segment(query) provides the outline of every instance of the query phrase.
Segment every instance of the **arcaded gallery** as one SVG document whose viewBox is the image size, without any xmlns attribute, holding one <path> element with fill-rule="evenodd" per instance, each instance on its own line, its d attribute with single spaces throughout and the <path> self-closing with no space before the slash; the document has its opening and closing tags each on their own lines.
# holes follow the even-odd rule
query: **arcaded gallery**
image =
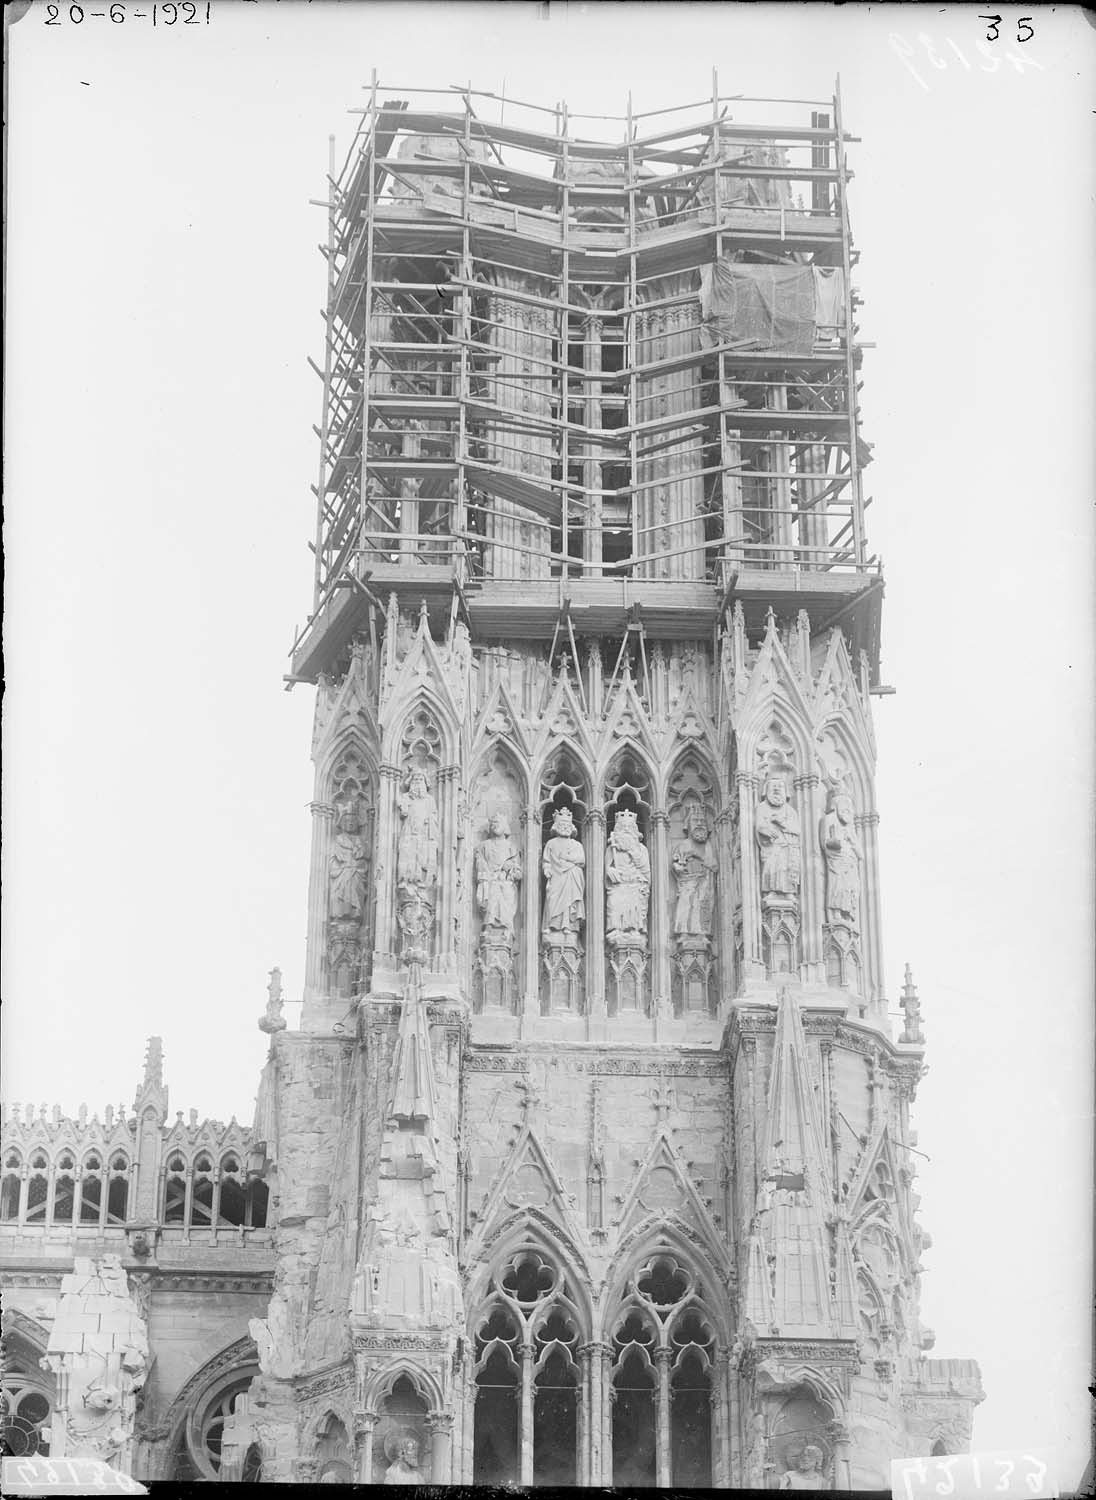
<svg viewBox="0 0 1096 1500">
<path fill-rule="evenodd" d="M 926 1056 L 917 987 L 882 954 L 872 704 L 880 683 L 881 570 L 866 538 L 856 267 L 846 198 L 854 147 L 840 102 L 709 97 L 659 112 L 592 116 L 462 89 L 392 88 L 372 79 L 345 161 L 333 157 L 326 191 L 327 324 L 314 364 L 320 413 L 311 607 L 288 668 L 296 692 L 315 692 L 307 947 L 300 1029 L 288 1028 L 277 969 L 259 1023 L 270 1042 L 251 1124 L 169 1111 L 170 1039 L 151 1038 L 132 1102 L 88 1117 L 13 1106 L 4 1112 L 0 1220 L 6 1451 L 99 1457 L 141 1480 L 886 1489 L 892 1457 L 966 1452 L 982 1384 L 974 1361 L 936 1360 L 918 1309 L 922 1250 L 912 1105 Z"/>
</svg>

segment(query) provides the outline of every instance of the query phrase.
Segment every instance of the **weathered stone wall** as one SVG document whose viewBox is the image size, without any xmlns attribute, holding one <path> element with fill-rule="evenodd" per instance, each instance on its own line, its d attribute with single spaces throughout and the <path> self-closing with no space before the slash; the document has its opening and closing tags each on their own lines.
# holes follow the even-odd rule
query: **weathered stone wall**
<svg viewBox="0 0 1096 1500">
<path fill-rule="evenodd" d="M 727 1077 L 720 1065 L 709 1057 L 702 1064 L 675 1051 L 639 1057 L 581 1048 L 550 1050 L 542 1046 L 505 1053 L 473 1051 L 465 1077 L 462 1137 L 469 1161 L 469 1221 L 481 1225 L 488 1202 L 501 1191 L 508 1204 L 549 1194 L 544 1172 L 513 1158 L 514 1145 L 524 1124 L 534 1132 L 588 1236 L 597 1228 L 603 1234 L 589 1245 L 596 1256 L 611 1252 L 611 1233 L 639 1179 L 662 1125 L 667 1125 L 674 1149 L 689 1165 L 689 1175 L 714 1216 L 722 1217 L 718 1193 L 727 1122 Z M 592 1224 L 591 1158 L 594 1153 L 604 1161 L 604 1222 Z M 653 1207 L 662 1195 L 673 1201 L 674 1185 L 660 1180 L 647 1186 Z M 516 1167 L 524 1174 L 521 1182 L 505 1183 L 504 1172 Z"/>
</svg>

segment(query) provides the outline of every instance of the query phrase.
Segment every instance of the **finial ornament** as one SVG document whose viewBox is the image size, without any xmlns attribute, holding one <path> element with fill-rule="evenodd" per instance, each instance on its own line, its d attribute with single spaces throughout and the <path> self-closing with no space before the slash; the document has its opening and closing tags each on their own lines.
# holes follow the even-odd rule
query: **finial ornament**
<svg viewBox="0 0 1096 1500">
<path fill-rule="evenodd" d="M 159 1088 L 163 1086 L 163 1057 L 162 1038 L 158 1036 L 153 1036 L 148 1039 L 145 1059 L 143 1084 L 145 1088 Z"/>
<path fill-rule="evenodd" d="M 905 967 L 903 988 L 900 1003 L 904 1016 L 904 1026 L 899 1038 L 900 1043 L 918 1045 L 924 1045 L 925 1038 L 921 1025 L 920 1001 L 913 980 L 911 966 L 907 963 Z"/>
<path fill-rule="evenodd" d="M 286 1029 L 287 1024 L 282 1013 L 284 1006 L 284 997 L 282 985 L 282 972 L 276 965 L 269 973 L 269 982 L 267 988 L 268 999 L 265 1013 L 258 1021 L 259 1028 L 265 1033 L 270 1034 Z"/>
</svg>

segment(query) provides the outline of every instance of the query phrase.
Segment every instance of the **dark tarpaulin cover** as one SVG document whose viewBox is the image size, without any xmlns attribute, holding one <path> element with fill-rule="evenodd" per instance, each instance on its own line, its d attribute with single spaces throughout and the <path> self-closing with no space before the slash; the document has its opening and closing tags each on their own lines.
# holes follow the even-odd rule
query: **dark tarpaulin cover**
<svg viewBox="0 0 1096 1500">
<path fill-rule="evenodd" d="M 761 348 L 795 354 L 808 354 L 813 348 L 815 333 L 815 276 L 811 265 L 749 265 L 720 260 L 705 268 L 702 283 L 702 313 L 707 334 L 714 344 L 754 339 Z"/>
</svg>

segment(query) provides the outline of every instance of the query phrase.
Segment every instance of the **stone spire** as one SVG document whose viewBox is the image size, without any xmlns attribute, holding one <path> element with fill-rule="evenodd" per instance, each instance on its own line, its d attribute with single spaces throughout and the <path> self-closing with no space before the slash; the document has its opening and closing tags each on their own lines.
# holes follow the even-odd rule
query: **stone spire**
<svg viewBox="0 0 1096 1500">
<path fill-rule="evenodd" d="M 759 1192 L 751 1229 L 742 1308 L 758 1336 L 788 1338 L 855 1338 L 852 1262 L 843 1234 L 834 1245 L 837 1254 L 831 1254 L 831 1235 L 836 1232 L 833 1190 L 824 1147 L 825 1138 L 809 1078 L 807 1049 L 798 1008 L 790 990 L 785 987 L 780 996 L 761 1156 Z M 837 1261 L 833 1283 L 830 1276 L 831 1258 Z"/>
<path fill-rule="evenodd" d="M 394 1332 L 414 1328 L 446 1330 L 454 1337 L 463 1326 L 463 1297 L 452 1244 L 452 1216 L 438 1140 L 437 1092 L 419 950 L 413 949 L 405 968 L 400 1025 L 393 1061 L 375 1197 L 369 1211 L 352 1297 L 352 1333 L 371 1327 Z"/>
<path fill-rule="evenodd" d="M 152 1035 L 147 1042 L 143 1076 L 135 1097 L 134 1108 L 138 1116 L 151 1107 L 161 1119 L 166 1118 L 168 1111 L 168 1092 L 163 1080 L 163 1052 L 162 1037 Z"/>
</svg>

